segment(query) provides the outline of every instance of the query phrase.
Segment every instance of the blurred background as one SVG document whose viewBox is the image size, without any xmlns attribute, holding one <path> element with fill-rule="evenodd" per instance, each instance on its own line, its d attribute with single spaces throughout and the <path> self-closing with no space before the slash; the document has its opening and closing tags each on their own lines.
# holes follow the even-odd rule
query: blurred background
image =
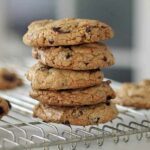
<svg viewBox="0 0 150 150">
<path fill-rule="evenodd" d="M 115 37 L 112 39 L 106 42 L 112 50 L 115 56 L 116 60 L 116 65 L 110 68 L 104 70 L 106 77 L 122 82 L 129 81 L 135 81 L 140 80 L 146 78 L 150 78 L 150 0 L 23 0 L 25 1 L 17 0 L 1 0 L 0 5 L 0 63 L 4 65 L 16 63 L 21 66 L 25 67 L 27 66 L 31 66 L 34 60 L 31 57 L 31 48 L 27 47 L 22 42 L 22 35 L 26 32 L 28 24 L 32 21 L 35 20 L 48 18 L 52 19 L 56 19 L 70 17 L 86 18 L 97 19 L 107 23 L 111 25 L 115 32 Z"/>
</svg>

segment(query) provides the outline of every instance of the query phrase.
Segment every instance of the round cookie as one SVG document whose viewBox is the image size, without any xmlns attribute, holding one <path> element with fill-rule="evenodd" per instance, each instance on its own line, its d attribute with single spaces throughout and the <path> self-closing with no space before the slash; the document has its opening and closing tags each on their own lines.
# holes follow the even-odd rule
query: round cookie
<svg viewBox="0 0 150 150">
<path fill-rule="evenodd" d="M 40 63 L 37 63 L 27 72 L 26 76 L 29 81 L 31 81 L 31 84 L 33 89 L 54 90 L 69 89 L 73 89 L 87 87 L 98 85 L 102 82 L 103 78 L 103 73 L 98 70 L 86 71 L 80 71 L 66 70 L 62 70 L 49 67 L 44 65 Z"/>
<path fill-rule="evenodd" d="M 0 90 L 11 89 L 16 87 L 22 85 L 22 80 L 18 77 L 16 73 L 12 71 L 5 68 L 0 68 Z"/>
<path fill-rule="evenodd" d="M 6 100 L 0 97 L 0 118 L 8 113 L 11 108 L 11 106 L 9 102 L 9 101 Z"/>
<path fill-rule="evenodd" d="M 150 79 L 146 79 L 141 81 L 140 80 L 139 85 L 143 86 L 147 86 L 150 87 Z"/>
<path fill-rule="evenodd" d="M 41 20 L 32 22 L 28 27 L 28 32 L 24 35 L 23 40 L 25 44 L 30 46 L 37 47 L 53 46 L 68 45 L 76 45 L 86 43 L 98 42 L 100 40 L 104 40 L 109 39 L 113 37 L 113 32 L 111 28 L 111 27 L 106 24 L 96 20 L 81 19 L 69 18 L 65 18 L 67 19 L 53 20 Z"/>
<path fill-rule="evenodd" d="M 121 88 L 116 91 L 117 95 L 117 98 L 112 101 L 114 102 L 121 105 L 132 107 L 144 109 L 149 109 L 150 107 L 150 80 L 145 80 L 143 81 L 142 81 L 136 84 L 134 83 L 124 83 L 121 87 Z"/>
<path fill-rule="evenodd" d="M 43 121 L 48 122 L 61 123 L 75 125 L 82 125 L 80 126 L 92 125 L 101 123 L 105 123 L 114 119 L 117 117 L 118 112 L 114 104 L 110 103 L 109 104 L 101 103 L 100 104 L 88 106 L 72 107 L 61 107 L 49 106 L 40 104 L 35 107 L 34 112 L 34 116 L 37 117 L 41 118 Z"/>
<path fill-rule="evenodd" d="M 115 62 L 115 60 L 112 54 L 105 44 L 101 43 L 93 43 L 89 44 L 85 44 L 76 46 L 66 46 L 52 47 L 48 47 L 34 48 L 32 52 L 32 56 L 37 59 L 42 63 L 49 66 L 56 68 L 62 69 L 81 70 L 89 70 L 94 69 L 107 67 L 113 65 Z"/>
<path fill-rule="evenodd" d="M 43 90 L 33 90 L 30 92 L 30 96 L 35 99 L 41 102 L 42 104 L 56 106 L 71 106 L 86 105 L 97 104 L 103 102 L 109 101 L 111 99 L 115 98 L 115 94 L 113 90 L 109 85 L 110 81 L 105 81 L 107 82 L 103 82 L 98 86 L 91 87 L 82 89 L 70 90 L 61 90 L 57 91 Z"/>
</svg>

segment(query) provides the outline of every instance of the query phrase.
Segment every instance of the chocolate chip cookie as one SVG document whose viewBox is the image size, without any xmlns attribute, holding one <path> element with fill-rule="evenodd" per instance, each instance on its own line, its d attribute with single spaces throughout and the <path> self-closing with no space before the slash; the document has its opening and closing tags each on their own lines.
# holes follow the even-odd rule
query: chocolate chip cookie
<svg viewBox="0 0 150 150">
<path fill-rule="evenodd" d="M 0 118 L 8 113 L 11 108 L 11 106 L 9 102 L 9 101 L 6 100 L 0 97 Z"/>
<path fill-rule="evenodd" d="M 92 125 L 101 123 L 105 123 L 114 119 L 117 117 L 118 112 L 114 104 L 110 103 L 109 104 L 101 103 L 100 104 L 88 106 L 83 106 L 77 107 L 79 106 L 73 107 L 61 107 L 49 106 L 41 104 L 37 105 L 34 110 L 34 116 L 37 117 L 41 118 L 43 121 L 48 122 L 62 123 L 64 124 L 79 125 L 84 126 L 88 125 Z"/>
<path fill-rule="evenodd" d="M 96 85 L 99 85 L 102 81 L 103 77 L 103 73 L 98 70 L 84 71 L 63 70 L 52 68 L 44 65 L 40 63 L 36 63 L 27 73 L 26 76 L 29 81 L 31 81 L 32 88 L 35 89 L 52 90 L 71 89 L 81 88 L 88 87 Z"/>
<path fill-rule="evenodd" d="M 14 72 L 5 68 L 0 68 L 0 90 L 11 89 L 16 87 L 22 85 L 23 81 L 22 83 L 21 77 L 20 79 L 17 74 Z"/>
<path fill-rule="evenodd" d="M 117 98 L 112 101 L 114 102 L 121 105 L 133 107 L 138 108 L 149 109 L 150 107 L 150 80 L 146 80 L 142 81 L 138 83 L 125 83 L 116 91 L 117 95 Z"/>
<path fill-rule="evenodd" d="M 102 43 L 93 43 L 89 44 L 84 44 L 76 46 L 66 46 L 52 47 L 48 47 L 34 48 L 32 52 L 32 56 L 44 64 L 52 67 L 62 69 L 81 70 L 89 70 L 94 69 L 107 67 L 113 65 L 115 62 L 115 60 L 112 54 L 106 45 Z"/>
<path fill-rule="evenodd" d="M 57 91 L 45 90 L 33 90 L 30 92 L 30 96 L 35 99 L 39 101 L 43 104 L 49 105 L 60 106 L 70 106 L 87 105 L 97 104 L 99 103 L 108 101 L 111 99 L 115 98 L 115 93 L 109 84 L 111 82 L 107 81 L 105 82 L 103 82 L 98 86 L 91 87 L 82 89 L 70 90 L 61 90 Z"/>
<path fill-rule="evenodd" d="M 81 19 L 69 18 L 65 18 L 67 19 L 53 20 L 41 20 L 32 22 L 28 27 L 28 32 L 24 35 L 23 40 L 26 45 L 37 47 L 53 46 L 68 45 L 75 45 L 79 44 L 97 42 L 100 40 L 104 40 L 109 39 L 113 37 L 113 32 L 111 28 L 111 27 L 106 24 L 96 20 Z"/>
</svg>

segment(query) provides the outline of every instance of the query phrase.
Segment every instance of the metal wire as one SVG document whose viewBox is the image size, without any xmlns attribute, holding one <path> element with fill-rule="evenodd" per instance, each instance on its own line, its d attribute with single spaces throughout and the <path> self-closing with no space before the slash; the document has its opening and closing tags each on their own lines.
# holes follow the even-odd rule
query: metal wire
<svg viewBox="0 0 150 150">
<path fill-rule="evenodd" d="M 148 118 L 150 111 L 141 111 L 123 107 L 118 105 L 119 112 L 119 116 L 114 120 L 103 125 L 91 126 L 85 127 L 75 126 L 71 126 L 56 124 L 52 123 L 48 124 L 39 119 L 32 117 L 32 109 L 36 103 L 38 102 L 28 96 L 29 88 L 30 88 L 28 84 L 26 84 L 21 87 L 14 90 L 0 91 L 0 97 L 6 98 L 10 101 L 12 105 L 12 109 L 8 115 L 4 117 L 0 120 L 0 150 L 6 149 L 9 150 L 18 150 L 23 149 L 42 148 L 47 149 L 52 146 L 56 146 L 57 148 L 62 150 L 65 144 L 72 146 L 70 148 L 76 150 L 78 143 L 83 143 L 86 148 L 90 147 L 93 141 L 97 141 L 97 146 L 102 146 L 105 140 L 112 139 L 112 142 L 118 143 L 122 137 L 125 143 L 130 141 L 130 135 L 135 135 L 137 140 L 141 141 L 145 132 L 145 138 L 150 139 L 150 121 Z"/>
<path fill-rule="evenodd" d="M 30 149 L 38 147 L 44 147 L 45 149 L 52 146 L 58 146 L 58 149 L 63 149 L 63 144 L 71 144 L 71 149 L 76 149 L 77 144 L 80 142 L 84 143 L 85 147 L 90 147 L 92 141 L 96 140 L 98 145 L 98 146 L 102 146 L 105 140 L 111 138 L 113 142 L 118 143 L 122 136 L 124 142 L 128 142 L 130 139 L 130 135 L 136 134 L 137 140 L 142 140 L 144 132 L 146 138 L 150 139 L 150 122 L 146 116 L 148 116 L 149 111 L 144 112 L 147 114 L 144 114 L 140 111 L 118 106 L 120 113 L 117 119 L 110 123 L 104 125 L 84 127 L 74 126 L 60 125 L 52 123 L 48 124 L 39 119 L 33 118 L 32 115 L 32 109 L 37 102 L 29 97 L 27 94 L 29 90 L 29 86 L 26 85 L 14 91 L 6 91 L 0 92 L 0 96 L 9 100 L 13 106 L 11 112 L 6 116 L 0 120 L 0 149 L 8 149 L 12 150 L 21 149 Z"/>
</svg>

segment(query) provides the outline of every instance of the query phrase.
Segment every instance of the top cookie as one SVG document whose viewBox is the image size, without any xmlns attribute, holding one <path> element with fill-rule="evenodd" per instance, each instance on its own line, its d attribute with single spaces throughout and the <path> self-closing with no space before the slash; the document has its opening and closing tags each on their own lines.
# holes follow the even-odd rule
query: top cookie
<svg viewBox="0 0 150 150">
<path fill-rule="evenodd" d="M 28 27 L 28 32 L 24 35 L 23 40 L 26 45 L 37 47 L 53 46 L 74 45 L 86 43 L 99 42 L 97 41 L 109 39 L 113 37 L 113 32 L 111 27 L 106 24 L 96 20 L 81 19 L 69 18 L 65 18 L 67 19 L 53 20 L 41 20 L 32 22 Z"/>
<path fill-rule="evenodd" d="M 0 90 L 11 89 L 16 87 L 22 85 L 23 82 L 22 81 L 15 72 L 12 71 L 5 68 L 0 68 Z"/>
<path fill-rule="evenodd" d="M 150 108 L 150 80 L 144 80 L 136 84 L 134 83 L 124 83 L 119 90 L 116 91 L 117 95 L 117 98 L 113 100 L 116 103 L 121 105 L 133 107 L 140 108 Z"/>
</svg>

